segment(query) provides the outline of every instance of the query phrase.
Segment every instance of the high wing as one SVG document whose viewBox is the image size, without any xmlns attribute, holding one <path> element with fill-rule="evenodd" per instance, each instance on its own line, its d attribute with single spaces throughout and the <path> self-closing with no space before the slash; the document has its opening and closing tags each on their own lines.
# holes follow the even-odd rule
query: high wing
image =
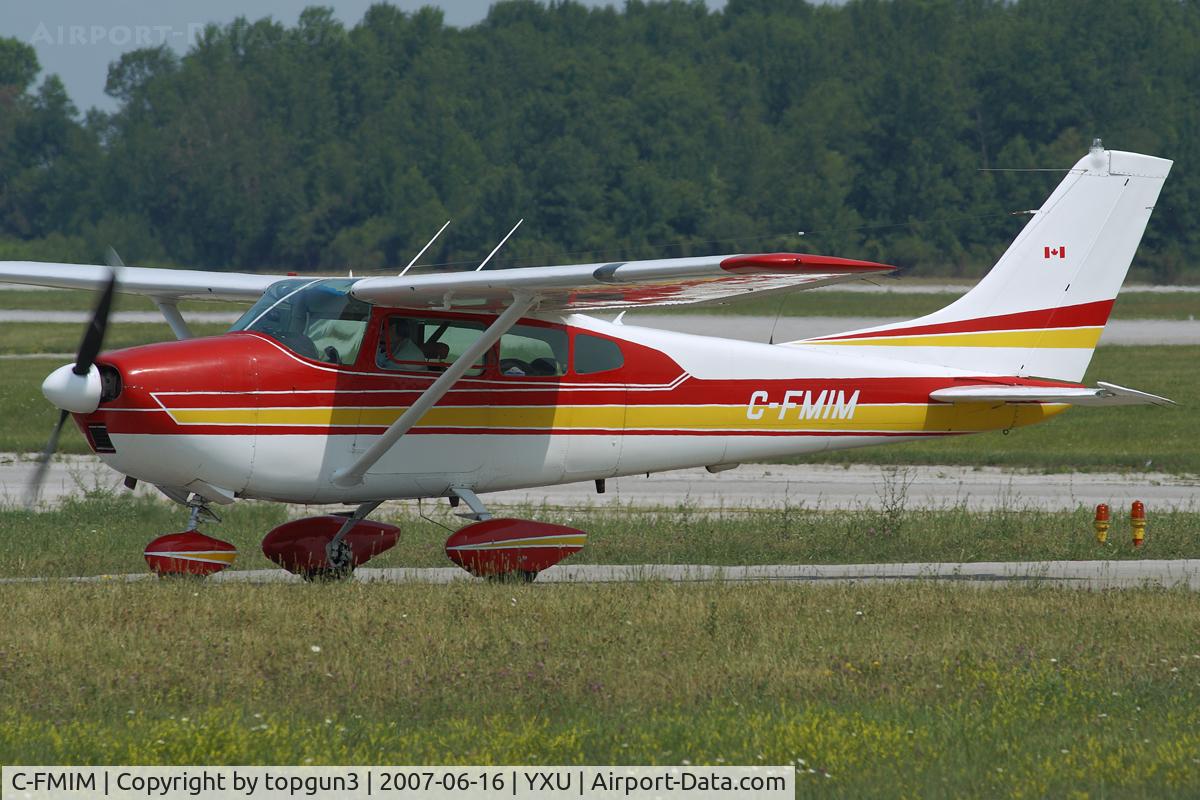
<svg viewBox="0 0 1200 800">
<path fill-rule="evenodd" d="M 214 299 L 238 301 L 255 301 L 271 285 L 284 276 L 241 273 L 130 267 L 122 267 L 117 270 L 116 292 L 149 296 L 170 303 L 183 299 Z M 0 283 L 14 283 L 55 288 L 96 290 L 105 286 L 111 273 L 110 267 L 100 266 L 37 262 L 0 262 Z"/>
<path fill-rule="evenodd" d="M 534 297 L 539 311 L 582 311 L 719 302 L 746 295 L 816 287 L 893 271 L 894 266 L 827 256 L 789 253 L 770 253 L 551 266 L 482 271 L 362 278 L 353 285 L 351 293 L 363 301 L 390 306 L 471 309 L 496 309 L 509 305 L 515 292 Z"/>
<path fill-rule="evenodd" d="M 1084 387 L 1057 387 L 985 385 L 953 387 L 936 390 L 930 393 L 930 399 L 955 403 L 976 403 L 985 402 L 1008 403 L 1030 402 L 1051 403 L 1066 403 L 1082 406 L 1111 406 L 1151 404 L 1163 406 L 1176 404 L 1166 398 L 1101 381 L 1096 388 Z"/>
<path fill-rule="evenodd" d="M 537 311 L 580 311 L 719 302 L 748 295 L 811 288 L 889 272 L 896 268 L 878 263 L 827 256 L 789 253 L 769 253 L 550 266 L 495 270 L 362 278 L 354 283 L 350 292 L 360 300 L 387 306 L 499 310 L 511 304 L 515 293 L 534 298 Z M 168 304 L 187 299 L 256 300 L 268 287 L 285 276 L 228 272 L 122 267 L 117 272 L 117 292 L 146 295 Z M 0 262 L 0 282 L 73 289 L 98 289 L 107 283 L 109 267 L 35 262 Z"/>
</svg>

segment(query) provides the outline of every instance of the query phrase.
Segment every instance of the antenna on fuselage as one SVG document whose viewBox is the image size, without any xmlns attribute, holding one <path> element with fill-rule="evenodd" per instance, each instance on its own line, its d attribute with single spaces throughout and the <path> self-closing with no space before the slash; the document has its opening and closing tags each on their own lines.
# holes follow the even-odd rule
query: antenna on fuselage
<svg viewBox="0 0 1200 800">
<path fill-rule="evenodd" d="M 400 277 L 404 276 L 414 265 L 417 261 L 436 240 L 452 221 L 448 219 L 429 241 L 414 257 L 409 263 L 399 274 Z"/>
<path fill-rule="evenodd" d="M 786 295 L 782 295 L 780 301 L 771 329 L 768 342 L 770 345 L 774 345 L 774 336 L 782 311 L 786 299 Z"/>
<path fill-rule="evenodd" d="M 516 224 L 475 270 L 476 271 L 481 271 L 484 267 L 516 231 L 524 221 L 522 217 Z"/>
</svg>

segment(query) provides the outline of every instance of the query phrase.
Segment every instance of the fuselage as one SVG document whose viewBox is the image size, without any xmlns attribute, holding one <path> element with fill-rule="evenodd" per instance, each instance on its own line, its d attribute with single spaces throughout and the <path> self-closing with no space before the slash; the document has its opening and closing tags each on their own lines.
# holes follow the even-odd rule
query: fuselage
<svg viewBox="0 0 1200 800">
<path fill-rule="evenodd" d="M 614 324 L 583 316 L 523 320 L 513 341 L 503 340 L 352 488 L 337 487 L 330 476 L 360 455 L 438 377 L 456 330 L 482 330 L 495 315 L 370 308 L 357 344 L 324 356 L 286 336 L 250 331 L 107 352 L 98 361 L 120 372 L 120 393 L 76 420 L 100 458 L 123 474 L 175 490 L 299 503 L 355 503 L 381 499 L 443 496 L 456 487 L 486 492 L 701 466 L 716 466 L 847 448 L 1016 427 L 1038 422 L 1067 408 L 1060 404 L 948 404 L 929 400 L 933 389 L 965 384 L 1059 385 L 867 356 L 830 355 L 817 346 L 769 345 Z M 431 354 L 426 365 L 387 363 L 390 316 L 419 319 Z"/>
</svg>

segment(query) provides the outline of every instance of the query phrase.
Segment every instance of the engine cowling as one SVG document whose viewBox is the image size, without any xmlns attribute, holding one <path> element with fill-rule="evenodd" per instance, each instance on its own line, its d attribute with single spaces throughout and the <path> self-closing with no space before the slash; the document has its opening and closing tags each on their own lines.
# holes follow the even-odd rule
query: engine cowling
<svg viewBox="0 0 1200 800">
<path fill-rule="evenodd" d="M 508 575 L 523 575 L 530 578 L 582 549 L 588 536 L 585 532 L 562 525 L 510 518 L 496 518 L 472 524 L 457 531 L 448 538 L 445 545 L 446 554 L 454 563 L 477 577 L 494 577 Z"/>
<path fill-rule="evenodd" d="M 345 517 L 333 515 L 293 520 L 273 529 L 262 541 L 262 549 L 265 556 L 284 569 L 295 574 L 309 576 L 332 570 L 325 548 L 346 521 Z M 357 522 L 344 538 L 351 551 L 351 566 L 356 567 L 394 546 L 402 530 L 394 525 L 364 519 Z"/>
</svg>

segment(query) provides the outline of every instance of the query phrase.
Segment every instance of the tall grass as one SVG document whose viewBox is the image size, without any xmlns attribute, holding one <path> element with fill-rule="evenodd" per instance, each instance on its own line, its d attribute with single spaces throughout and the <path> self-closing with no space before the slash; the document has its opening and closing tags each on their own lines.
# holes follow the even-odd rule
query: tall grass
<svg viewBox="0 0 1200 800">
<path fill-rule="evenodd" d="M 244 586 L 163 582 L 142 584 L 2 586 L 5 622 L 0 628 L 0 758 L 7 763 L 721 763 L 797 763 L 805 790 L 837 796 L 1065 796 L 1071 792 L 1133 797 L 1200 793 L 1200 645 L 1195 594 L 1145 590 L 1098 593 L 1041 589 L 989 591 L 929 584 L 878 587 L 635 584 L 619 586 L 410 585 Z"/>
<path fill-rule="evenodd" d="M 568 563 L 631 564 L 660 563 L 716 565 L 858 563 L 921 561 L 1061 560 L 1200 557 L 1200 512 L 1151 512 L 1146 546 L 1134 550 L 1127 518 L 1118 505 L 1107 546 L 1095 544 L 1091 509 L 1052 513 L 1015 505 L 976 513 L 963 508 L 838 511 L 810 511 L 798 506 L 763 509 L 698 510 L 682 506 L 671 509 L 580 509 L 530 508 L 495 509 L 497 513 L 570 525 L 589 532 L 588 545 Z M 142 551 L 151 538 L 186 527 L 186 510 L 151 499 L 101 495 L 69 501 L 52 510 L 36 513 L 13 508 L 0 511 L 0 577 L 67 576 L 146 572 Z M 371 561 L 370 566 L 450 566 L 442 547 L 450 531 L 464 524 L 443 502 L 434 509 L 426 502 L 424 519 L 410 503 L 382 508 L 374 517 L 399 524 L 403 532 L 396 547 Z M 203 531 L 236 544 L 241 553 L 233 569 L 275 568 L 261 553 L 258 544 L 268 531 L 285 520 L 320 511 L 289 510 L 277 504 L 243 502 L 222 511 L 224 523 L 202 525 Z"/>
</svg>

